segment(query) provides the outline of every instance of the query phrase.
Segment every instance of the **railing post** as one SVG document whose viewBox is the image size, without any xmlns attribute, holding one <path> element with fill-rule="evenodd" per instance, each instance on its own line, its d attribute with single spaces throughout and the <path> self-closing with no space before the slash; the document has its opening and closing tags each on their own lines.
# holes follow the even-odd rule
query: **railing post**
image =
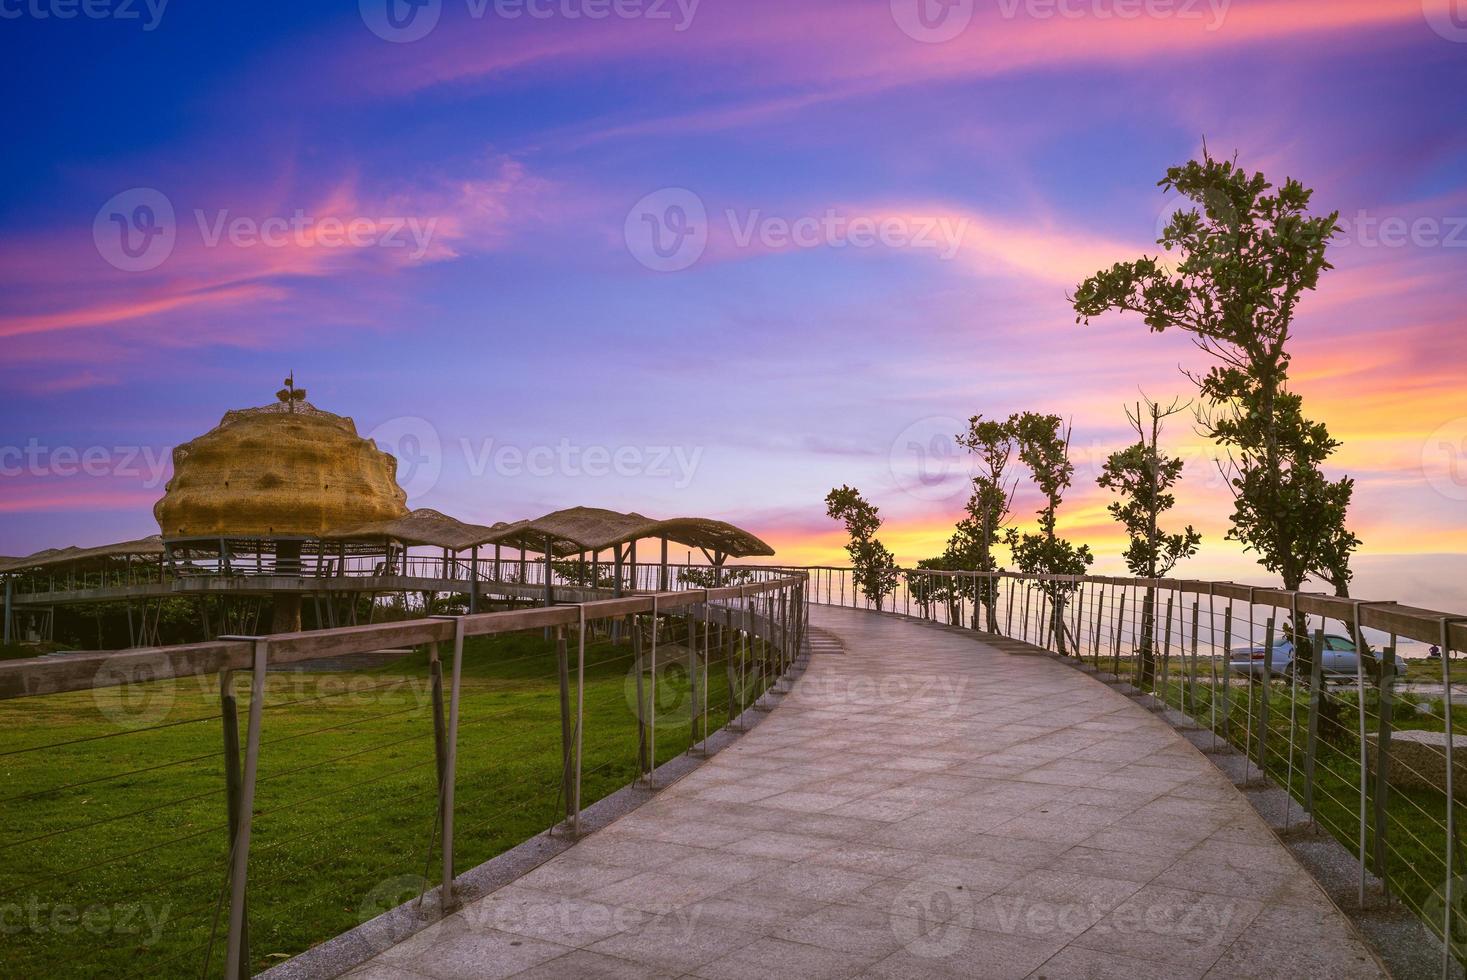
<svg viewBox="0 0 1467 980">
<path fill-rule="evenodd" d="M 1122 628 L 1126 603 L 1127 593 L 1123 590 L 1120 595 L 1119 606 L 1113 636 L 1113 673 L 1119 680 L 1119 667 L 1120 651 L 1122 640 Z"/>
<path fill-rule="evenodd" d="M 637 703 L 636 714 L 638 734 L 638 776 L 640 780 L 649 771 L 646 720 L 645 677 L 643 633 L 640 615 L 633 615 L 630 626 L 635 678 L 635 692 Z"/>
<path fill-rule="evenodd" d="M 1216 598 L 1215 583 L 1209 582 L 1209 667 L 1209 696 L 1211 744 L 1213 753 L 1218 751 L 1217 739 L 1218 729 L 1217 705 L 1219 686 L 1216 640 Z"/>
<path fill-rule="evenodd" d="M 1166 699 L 1169 692 L 1169 658 L 1172 633 L 1173 612 L 1175 596 L 1167 595 L 1165 606 L 1165 613 L 1166 620 L 1163 627 L 1163 642 L 1160 654 L 1161 666 L 1160 671 L 1163 706 L 1166 706 Z M 1153 695 L 1157 688 L 1157 671 L 1153 662 L 1151 684 Z M 1155 658 L 1155 650 L 1152 657 Z"/>
<path fill-rule="evenodd" d="M 225 758 L 226 792 L 229 838 L 232 843 L 238 839 L 243 781 L 241 769 L 237 700 L 234 690 L 234 670 L 225 670 L 220 672 L 221 712 Z M 240 952 L 236 965 L 238 976 L 249 976 L 249 964 L 248 921 L 247 916 L 241 927 Z"/>
<path fill-rule="evenodd" d="M 1092 636 L 1092 656 L 1095 661 L 1095 666 L 1098 671 L 1101 646 L 1106 593 L 1105 585 L 1101 582 L 1099 598 L 1096 604 L 1096 612 L 1095 625 Z"/>
<path fill-rule="evenodd" d="M 725 676 L 729 695 L 728 710 L 728 721 L 730 725 L 736 720 L 735 701 L 736 683 L 734 663 L 735 638 L 734 617 L 733 606 L 726 608 L 727 623 L 721 630 L 724 650 Z"/>
<path fill-rule="evenodd" d="M 1195 717 L 1197 713 L 1197 677 L 1198 655 L 1198 638 L 1200 615 L 1200 600 L 1194 600 L 1192 607 L 1192 615 L 1191 626 L 1192 630 L 1190 656 L 1189 689 L 1190 710 L 1188 714 Z"/>
<path fill-rule="evenodd" d="M 1009 584 L 1007 598 L 1005 605 L 1005 624 L 1004 635 L 1008 638 L 1013 639 L 1012 623 L 1014 602 L 1013 598 L 1014 580 L 1011 576 L 1007 578 Z"/>
<path fill-rule="evenodd" d="M 1029 602 L 1031 590 L 1026 579 L 1024 584 L 1023 599 L 1023 605 L 1021 617 L 1022 627 L 1022 642 L 1028 643 L 1029 637 Z"/>
<path fill-rule="evenodd" d="M 699 697 L 696 621 L 690 609 L 686 616 L 688 635 L 690 718 L 690 741 L 688 752 L 692 753 L 696 744 L 698 731 Z"/>
<path fill-rule="evenodd" d="M 1373 849 L 1376 875 L 1382 883 L 1384 895 L 1389 898 L 1389 877 L 1387 869 L 1387 831 L 1388 823 L 1387 806 L 1389 790 L 1388 776 L 1390 744 L 1393 723 L 1395 659 L 1397 637 L 1393 634 L 1382 651 L 1382 664 L 1378 680 L 1379 702 L 1379 716 L 1376 746 L 1376 767 L 1374 787 L 1373 812 L 1375 833 Z"/>
<path fill-rule="evenodd" d="M 254 642 L 251 681 L 251 695 L 243 771 L 240 779 L 231 851 L 229 932 L 225 965 L 226 980 L 237 980 L 250 974 L 246 941 L 246 904 L 249 850 L 252 825 L 252 810 L 257 779 L 266 673 L 268 661 L 268 640 L 260 638 L 234 637 L 230 639 L 248 639 Z"/>
<path fill-rule="evenodd" d="M 562 791 L 564 816 L 567 820 L 573 816 L 573 797 L 574 793 L 572 763 L 574 733 L 572 727 L 569 684 L 568 649 L 564 626 L 557 626 L 556 631 L 556 647 L 562 746 Z"/>
<path fill-rule="evenodd" d="M 747 692 L 749 684 L 749 675 L 752 671 L 751 661 L 754 655 L 754 628 L 755 618 L 753 601 L 747 594 L 746 588 L 741 588 L 741 597 L 744 615 L 744 628 L 741 639 L 739 674 L 740 719 L 747 708 Z M 741 729 L 746 730 L 746 725 L 740 720 Z"/>
<path fill-rule="evenodd" d="M 445 910 L 455 908 L 454 826 L 457 747 L 465 625 L 463 617 L 453 616 L 436 616 L 430 618 L 448 621 L 454 623 L 453 657 L 449 696 L 448 717 L 445 735 L 445 748 L 440 785 L 440 808 L 442 869 L 441 906 Z"/>
<path fill-rule="evenodd" d="M 578 604 L 578 651 L 577 702 L 575 728 L 575 769 L 572 822 L 572 834 L 578 837 L 580 833 L 584 722 L 585 643 L 586 621 L 584 604 Z"/>
<path fill-rule="evenodd" d="M 1353 605 L 1353 621 L 1356 656 L 1360 761 L 1359 766 L 1359 862 L 1358 899 L 1361 909 L 1365 907 L 1368 789 L 1368 771 L 1364 669 L 1365 643 L 1360 614 L 1362 602 L 1356 601 Z M 1451 721 L 1449 716 L 1446 727 L 1450 730 Z"/>
<path fill-rule="evenodd" d="M 1322 619 L 1314 634 L 1314 655 L 1310 670 L 1309 718 L 1306 733 L 1306 749 L 1304 779 L 1303 804 L 1312 821 L 1314 817 L 1314 789 L 1317 758 L 1318 728 L 1319 715 L 1323 696 L 1322 687 L 1322 650 L 1324 639 L 1324 623 Z"/>
<path fill-rule="evenodd" d="M 1444 978 L 1452 976 L 1453 944 L 1454 890 L 1456 843 L 1454 784 L 1453 707 L 1452 699 L 1450 625 L 1459 620 L 1445 616 L 1440 622 L 1439 646 L 1442 664 L 1445 743 L 1446 838 L 1442 969 Z"/>
<path fill-rule="evenodd" d="M 646 775 L 648 783 L 652 783 L 652 774 L 657 765 L 655 747 L 657 696 L 657 649 L 660 625 L 659 621 L 658 596 L 654 592 L 652 599 L 649 690 L 648 719 L 648 769 Z"/>
<path fill-rule="evenodd" d="M 1230 652 L 1232 625 L 1233 601 L 1230 596 L 1224 615 L 1224 643 L 1221 656 L 1223 661 L 1222 676 L 1222 685 L 1224 694 L 1223 715 L 1222 721 L 1225 740 L 1230 741 L 1231 733 L 1230 727 L 1232 698 L 1231 693 L 1231 679 L 1229 675 L 1230 665 Z M 1218 655 L 1214 649 L 1214 656 Z"/>
<path fill-rule="evenodd" d="M 700 715 L 702 726 L 702 753 L 706 755 L 709 726 L 710 659 L 712 650 L 713 622 L 712 604 L 705 589 L 705 599 L 703 608 L 702 684 L 701 682 L 702 699 Z"/>
<path fill-rule="evenodd" d="M 1082 630 L 1085 622 L 1084 613 L 1085 583 L 1082 577 L 1077 590 L 1074 616 L 1075 620 L 1074 635 L 1074 654 L 1078 662 L 1083 656 Z"/>
<path fill-rule="evenodd" d="M 435 767 L 439 790 L 441 796 L 447 756 L 446 725 L 444 717 L 443 676 L 439 645 L 436 641 L 428 645 L 431 706 L 433 714 L 435 761 Z"/>
<path fill-rule="evenodd" d="M 1269 616 L 1267 620 L 1265 642 L 1264 672 L 1260 689 L 1259 715 L 1257 737 L 1258 761 L 1259 775 L 1266 779 L 1266 755 L 1273 659 L 1273 645 L 1275 622 L 1275 616 Z"/>
</svg>

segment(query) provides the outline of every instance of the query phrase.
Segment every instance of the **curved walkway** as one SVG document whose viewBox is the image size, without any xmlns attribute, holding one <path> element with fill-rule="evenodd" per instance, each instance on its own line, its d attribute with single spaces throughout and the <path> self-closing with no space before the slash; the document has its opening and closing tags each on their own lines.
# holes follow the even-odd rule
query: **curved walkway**
<svg viewBox="0 0 1467 980">
<path fill-rule="evenodd" d="M 811 623 L 839 638 L 843 653 L 822 642 L 797 687 L 759 727 L 645 805 L 523 877 L 393 948 L 352 974 L 356 978 L 630 977 L 995 978 L 1382 977 L 1381 969 L 1339 913 L 1221 772 L 1163 721 L 1093 679 L 1046 658 L 1005 654 L 966 635 L 863 612 L 816 607 Z"/>
</svg>

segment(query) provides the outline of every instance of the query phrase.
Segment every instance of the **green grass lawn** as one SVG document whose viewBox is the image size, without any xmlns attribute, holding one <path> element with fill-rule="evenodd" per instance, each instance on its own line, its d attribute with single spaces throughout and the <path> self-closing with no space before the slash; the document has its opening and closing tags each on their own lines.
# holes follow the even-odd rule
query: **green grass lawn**
<svg viewBox="0 0 1467 980">
<path fill-rule="evenodd" d="M 211 975 L 222 970 L 224 928 L 214 923 L 224 883 L 228 845 L 218 678 L 212 677 L 0 702 L 0 976 L 199 976 L 213 935 Z M 424 872 L 436 882 L 438 862 L 429 863 L 437 800 L 428 656 L 423 650 L 386 667 L 347 673 L 269 674 L 250 864 L 250 946 L 256 970 L 271 966 L 410 897 Z M 468 641 L 464 660 L 458 759 L 455 860 L 464 871 L 554 825 L 560 819 L 561 729 L 555 646 L 538 633 Z M 587 646 L 583 805 L 587 805 L 634 780 L 638 770 L 632 647 L 600 640 Z M 686 666 L 678 667 L 676 649 L 661 645 L 655 758 L 659 765 L 687 749 L 693 740 Z M 709 730 L 726 723 L 730 691 L 719 649 L 709 669 Z M 241 738 L 248 714 L 248 676 L 238 677 Z M 576 650 L 571 644 L 572 698 Z"/>
</svg>

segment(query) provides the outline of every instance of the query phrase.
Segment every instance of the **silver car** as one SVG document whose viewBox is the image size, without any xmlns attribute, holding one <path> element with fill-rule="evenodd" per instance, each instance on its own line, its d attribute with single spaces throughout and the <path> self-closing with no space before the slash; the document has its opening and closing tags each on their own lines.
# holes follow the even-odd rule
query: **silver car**
<svg viewBox="0 0 1467 980">
<path fill-rule="evenodd" d="M 1348 636 L 1325 634 L 1320 671 L 1325 679 L 1338 681 L 1356 679 L 1359 661 L 1354 641 Z M 1256 681 L 1262 680 L 1265 672 L 1266 652 L 1264 646 L 1233 649 L 1229 651 L 1228 670 Z M 1295 669 L 1293 640 L 1281 634 L 1273 642 L 1271 664 L 1272 677 L 1289 678 Z M 1376 677 L 1380 662 L 1368 653 L 1363 671 L 1367 678 Z M 1300 664 L 1301 669 L 1307 669 L 1306 665 Z"/>
</svg>

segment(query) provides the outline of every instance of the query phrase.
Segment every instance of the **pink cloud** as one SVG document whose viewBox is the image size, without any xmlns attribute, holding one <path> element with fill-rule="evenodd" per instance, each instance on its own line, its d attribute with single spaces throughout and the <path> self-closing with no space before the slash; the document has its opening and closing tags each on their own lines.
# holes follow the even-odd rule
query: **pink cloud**
<svg viewBox="0 0 1467 980">
<path fill-rule="evenodd" d="M 1133 65 L 1158 58 L 1185 59 L 1206 52 L 1322 35 L 1366 37 L 1368 32 L 1408 24 L 1424 26 L 1419 0 L 1242 0 L 1220 5 L 1220 21 L 1205 4 L 1193 16 L 1119 17 L 1091 11 L 1085 4 L 1028 6 L 1021 2 L 986 4 L 966 30 L 943 44 L 921 44 L 900 31 L 887 4 L 831 0 L 801 4 L 748 2 L 736 5 L 702 5 L 687 30 L 641 19 L 546 23 L 493 19 L 446 22 L 431 36 L 411 45 L 391 45 L 360 36 L 339 50 L 325 74 L 340 81 L 342 94 L 400 95 L 439 85 L 592 64 L 638 56 L 697 66 L 696 85 L 716 88 L 721 78 L 737 79 L 741 88 L 807 84 L 823 95 L 756 94 L 746 106 L 715 113 L 712 119 L 731 126 L 799 106 L 803 101 L 950 79 L 991 77 L 1016 71 L 1082 64 Z M 625 126 L 626 135 L 643 132 L 647 122 Z"/>
<path fill-rule="evenodd" d="M 197 333 L 200 315 L 240 314 L 291 299 L 294 280 L 392 273 L 502 246 L 522 206 L 528 206 L 545 186 L 513 161 L 501 159 L 488 164 L 487 173 L 452 179 L 432 178 L 419 185 L 366 193 L 355 176 L 341 179 L 321 193 L 292 201 L 290 193 L 277 185 L 207 189 L 175 202 L 178 237 L 172 251 L 157 269 L 143 273 L 121 273 L 104 264 L 89 236 L 50 231 L 31 241 L 9 241 L 0 246 L 0 255 L 27 257 L 4 271 L 27 309 L 0 314 L 0 338 L 85 329 L 122 328 L 184 315 L 195 318 L 190 328 Z M 215 342 L 247 342 L 248 335 L 229 332 L 207 338 Z M 229 207 L 189 207 L 193 200 L 236 202 Z"/>
</svg>

